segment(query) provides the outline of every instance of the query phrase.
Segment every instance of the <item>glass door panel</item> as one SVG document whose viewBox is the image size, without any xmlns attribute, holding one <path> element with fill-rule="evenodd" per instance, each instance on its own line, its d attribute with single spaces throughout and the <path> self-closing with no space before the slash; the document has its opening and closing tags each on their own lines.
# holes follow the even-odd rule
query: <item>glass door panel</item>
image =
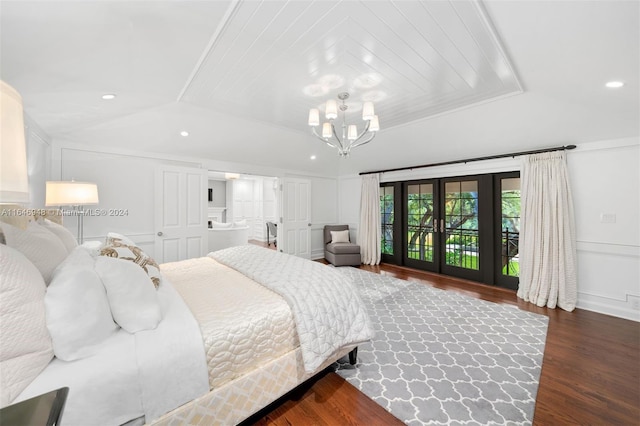
<svg viewBox="0 0 640 426">
<path fill-rule="evenodd" d="M 521 210 L 520 209 L 520 178 L 517 176 L 507 176 L 498 178 L 499 213 L 500 222 L 498 244 L 499 256 L 495 256 L 499 262 L 497 268 L 496 281 L 500 285 L 515 289 L 519 281 L 519 237 Z"/>
<path fill-rule="evenodd" d="M 480 250 L 481 246 L 480 235 L 481 222 L 480 215 L 480 178 L 449 178 L 443 179 L 441 184 L 443 193 L 441 209 L 442 213 L 441 228 L 442 241 L 440 247 L 442 255 L 441 266 L 441 272 L 450 275 L 479 281 L 482 279 Z"/>
<path fill-rule="evenodd" d="M 437 227 L 436 184 L 431 182 L 406 183 L 406 232 L 407 238 L 404 256 L 405 264 L 424 269 L 436 270 L 438 256 L 436 251 Z"/>
<path fill-rule="evenodd" d="M 394 255 L 394 234 L 393 230 L 394 224 L 394 186 L 384 186 L 380 188 L 381 229 L 381 254 Z"/>
<path fill-rule="evenodd" d="M 458 181 L 445 183 L 445 198 L 444 213 L 445 235 L 444 239 L 445 249 L 445 264 L 456 267 L 477 270 L 479 269 L 479 254 L 478 250 L 479 244 L 478 211 L 478 181 Z"/>
</svg>

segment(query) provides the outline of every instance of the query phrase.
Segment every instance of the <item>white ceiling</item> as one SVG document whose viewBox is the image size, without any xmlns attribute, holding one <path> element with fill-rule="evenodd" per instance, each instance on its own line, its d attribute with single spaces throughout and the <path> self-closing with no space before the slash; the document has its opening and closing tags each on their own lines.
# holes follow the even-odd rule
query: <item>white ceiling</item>
<svg viewBox="0 0 640 426">
<path fill-rule="evenodd" d="M 344 174 L 574 143 L 639 135 L 640 3 L 636 1 L 331 1 L 0 1 L 0 73 L 2 78 L 23 95 L 25 110 L 54 140 L 270 166 L 316 173 Z M 351 93 L 349 111 L 357 111 L 363 100 L 374 100 L 382 129 L 372 143 L 356 149 L 348 160 L 339 159 L 336 152 L 312 137 L 306 122 L 308 110 L 343 91 Z M 621 90 L 605 89 L 604 82 L 616 79 L 627 83 Z M 118 94 L 112 102 L 100 99 L 105 92 Z M 181 129 L 191 132 L 187 139 L 179 135 Z M 353 123 L 360 121 L 356 112 L 352 114 Z"/>
</svg>

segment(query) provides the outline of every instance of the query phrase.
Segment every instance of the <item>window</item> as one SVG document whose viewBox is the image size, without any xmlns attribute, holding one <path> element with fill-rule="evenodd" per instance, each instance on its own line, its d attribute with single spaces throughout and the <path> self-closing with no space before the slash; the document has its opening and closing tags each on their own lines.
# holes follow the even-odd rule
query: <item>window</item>
<svg viewBox="0 0 640 426">
<path fill-rule="evenodd" d="M 514 178 L 506 178 L 500 179 L 501 219 L 501 264 L 500 273 L 506 276 L 519 277 L 519 259 L 518 255 L 519 251 L 520 215 L 520 177 Z"/>
<path fill-rule="evenodd" d="M 381 229 L 381 254 L 394 255 L 394 234 L 393 230 L 394 222 L 394 186 L 382 186 L 380 189 Z"/>
<path fill-rule="evenodd" d="M 432 262 L 434 253 L 433 246 L 434 242 L 433 238 L 434 226 L 436 220 L 434 214 L 434 185 L 430 183 L 423 183 L 408 185 L 407 194 L 407 221 L 408 235 L 407 256 L 412 259 Z"/>
</svg>

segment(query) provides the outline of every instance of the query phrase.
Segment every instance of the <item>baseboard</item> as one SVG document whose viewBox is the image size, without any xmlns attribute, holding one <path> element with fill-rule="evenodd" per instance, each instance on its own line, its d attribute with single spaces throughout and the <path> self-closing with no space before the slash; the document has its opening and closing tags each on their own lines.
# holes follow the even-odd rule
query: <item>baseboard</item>
<svg viewBox="0 0 640 426">
<path fill-rule="evenodd" d="M 588 294 L 580 293 L 579 292 L 576 307 L 582 309 L 629 320 L 640 322 L 640 311 L 633 309 L 628 301 L 620 301 Z"/>
<path fill-rule="evenodd" d="M 311 260 L 316 260 L 325 258 L 324 257 L 324 249 L 320 249 L 322 250 L 312 250 L 311 253 Z"/>
</svg>

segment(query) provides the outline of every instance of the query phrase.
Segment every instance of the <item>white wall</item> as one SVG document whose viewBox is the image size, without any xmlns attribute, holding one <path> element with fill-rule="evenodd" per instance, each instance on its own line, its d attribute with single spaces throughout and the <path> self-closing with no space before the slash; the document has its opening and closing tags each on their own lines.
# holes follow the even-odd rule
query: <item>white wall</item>
<svg viewBox="0 0 640 426">
<path fill-rule="evenodd" d="M 95 182 L 98 186 L 99 198 L 99 205 L 94 207 L 102 209 L 124 209 L 127 214 L 120 216 L 85 216 L 84 221 L 84 232 L 85 240 L 102 240 L 107 232 L 117 232 L 128 236 L 153 258 L 155 246 L 155 209 L 159 208 L 154 198 L 156 168 L 161 165 L 173 165 L 191 167 L 200 167 L 200 164 L 145 156 L 144 154 L 123 153 L 111 153 L 64 147 L 56 148 L 54 143 L 54 162 L 59 174 L 55 179 Z M 75 235 L 77 223 L 75 217 L 66 217 L 63 222 Z"/>
<path fill-rule="evenodd" d="M 83 146 L 61 142 L 54 142 L 52 149 L 51 173 L 53 179 L 71 179 L 91 181 L 98 184 L 101 209 L 128 209 L 128 215 L 119 217 L 86 217 L 84 223 L 85 240 L 103 239 L 108 231 L 119 232 L 129 236 L 153 257 L 155 236 L 154 221 L 154 177 L 156 168 L 161 164 L 203 168 L 209 170 L 219 170 L 236 171 L 243 174 L 270 176 L 274 178 L 261 178 L 258 187 L 260 220 L 252 229 L 257 239 L 267 239 L 262 233 L 264 220 L 276 219 L 277 201 L 273 185 L 275 177 L 294 176 L 310 179 L 312 183 L 312 219 L 314 223 L 312 230 L 312 253 L 323 257 L 322 239 L 318 237 L 325 223 L 337 223 L 337 204 L 336 178 L 326 178 L 306 175 L 287 170 L 280 170 L 243 164 L 218 162 L 213 160 L 185 158 L 152 153 Z M 65 225 L 76 235 L 76 218 L 65 218 Z M 231 207 L 232 201 L 227 197 L 227 208 Z"/>
<path fill-rule="evenodd" d="M 225 181 L 215 180 L 208 180 L 208 187 L 212 189 L 213 202 L 208 202 L 208 207 L 219 207 L 226 208 L 226 186 L 227 186 Z"/>
<path fill-rule="evenodd" d="M 51 166 L 51 141 L 48 135 L 29 117 L 25 114 L 25 137 L 27 153 L 30 199 L 29 206 L 35 208 L 41 208 L 45 206 L 45 184 L 46 180 L 50 180 Z"/>
<path fill-rule="evenodd" d="M 580 144 L 575 150 L 568 151 L 568 162 L 575 210 L 578 264 L 578 307 L 640 322 L 640 142 L 638 138 Z M 381 174 L 381 181 L 386 182 L 519 170 L 519 159 L 506 159 Z M 339 201 L 340 205 L 339 222 L 348 223 L 355 228 L 359 219 L 360 176 L 340 177 Z M 601 214 L 615 215 L 615 223 L 602 223 Z"/>
<path fill-rule="evenodd" d="M 358 241 L 358 235 L 360 215 L 361 177 L 359 176 L 340 177 L 338 184 L 339 188 L 338 194 L 339 196 L 339 224 L 345 224 L 349 225 L 350 233 L 350 241 Z"/>
<path fill-rule="evenodd" d="M 638 138 L 582 144 L 568 156 L 569 169 L 575 210 L 578 258 L 578 307 L 629 319 L 640 321 L 640 143 Z M 603 223 L 602 214 L 615 216 L 615 223 Z"/>
</svg>

